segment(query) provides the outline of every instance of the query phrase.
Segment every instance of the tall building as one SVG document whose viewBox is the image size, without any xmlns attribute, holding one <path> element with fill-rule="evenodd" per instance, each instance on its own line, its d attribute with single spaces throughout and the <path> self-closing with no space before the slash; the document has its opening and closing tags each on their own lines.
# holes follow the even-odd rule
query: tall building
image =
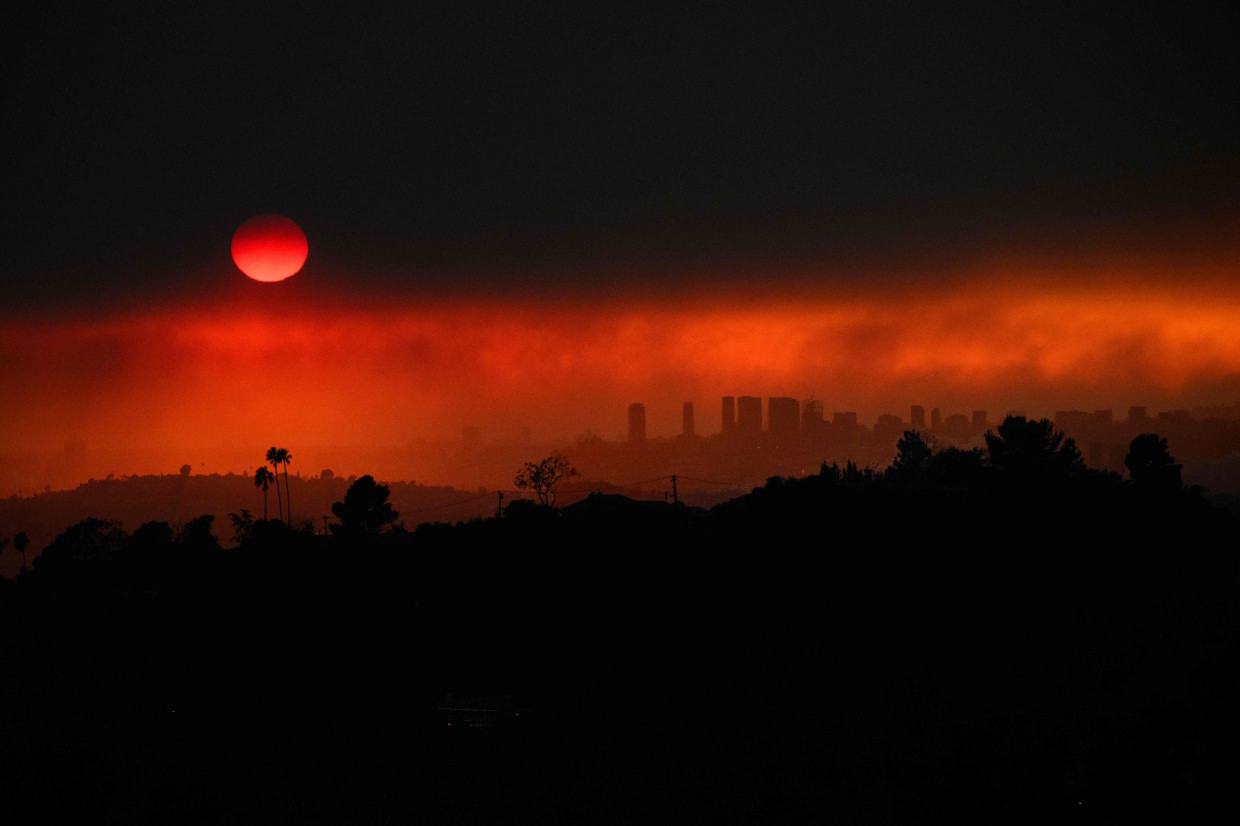
<svg viewBox="0 0 1240 826">
<path fill-rule="evenodd" d="M 797 399 L 790 397 L 769 397 L 768 402 L 768 433 L 775 444 L 781 446 L 789 447 L 795 444 L 799 436 L 800 430 L 800 405 Z"/>
<path fill-rule="evenodd" d="M 628 409 L 628 438 L 630 442 L 641 441 L 646 441 L 646 413 L 644 404 L 640 403 L 631 403 Z"/>
<path fill-rule="evenodd" d="M 1072 436 L 1077 437 L 1087 429 L 1093 417 L 1089 412 L 1079 410 L 1055 411 L 1053 421 L 1055 429 L 1062 431 Z"/>
<path fill-rule="evenodd" d="M 1164 425 L 1187 426 L 1191 424 L 1191 412 L 1185 409 L 1179 409 L 1168 411 L 1160 411 L 1157 415 L 1157 420 L 1160 425 Z"/>
<path fill-rule="evenodd" d="M 846 456 L 857 447 L 858 442 L 862 437 L 862 429 L 859 425 L 856 412 L 851 411 L 833 412 L 830 430 L 832 450 L 840 456 Z"/>
<path fill-rule="evenodd" d="M 979 433 L 985 432 L 988 427 L 988 419 L 986 410 L 974 410 L 972 413 L 972 428 L 974 432 Z"/>
<path fill-rule="evenodd" d="M 809 399 L 801 403 L 802 432 L 808 432 L 820 429 L 824 421 L 823 403 L 819 400 Z"/>
<path fill-rule="evenodd" d="M 942 421 L 940 408 L 936 407 L 931 409 L 931 417 L 930 426 L 932 430 L 936 430 L 940 429 L 942 425 Z"/>
<path fill-rule="evenodd" d="M 834 427 L 850 430 L 855 430 L 858 426 L 858 420 L 857 413 L 852 411 L 846 412 L 837 412 L 833 413 L 832 423 Z"/>
<path fill-rule="evenodd" d="M 762 401 L 760 397 L 742 396 L 737 399 L 737 434 L 749 437 L 756 437 L 762 433 Z"/>
<path fill-rule="evenodd" d="M 900 439 L 904 429 L 904 424 L 900 417 L 893 414 L 880 414 L 877 419 L 873 429 L 876 438 L 887 441 Z"/>
<path fill-rule="evenodd" d="M 725 436 L 729 436 L 734 434 L 736 425 L 735 410 L 735 398 L 732 396 L 722 396 L 722 431 Z"/>
<path fill-rule="evenodd" d="M 969 434 L 970 421 L 969 417 L 961 413 L 955 413 L 947 416 L 943 423 L 943 430 L 947 438 L 958 442 L 962 442 L 968 438 Z"/>
<path fill-rule="evenodd" d="M 682 434 L 686 437 L 693 437 L 695 434 L 694 417 L 694 407 L 692 402 L 684 402 L 682 410 Z"/>
<path fill-rule="evenodd" d="M 923 406 L 917 405 L 912 405 L 910 412 L 910 425 L 911 429 L 922 431 L 926 430 L 926 425 L 925 410 Z"/>
<path fill-rule="evenodd" d="M 809 399 L 802 402 L 801 419 L 801 432 L 803 442 L 814 449 L 821 449 L 824 445 L 826 431 L 824 418 L 823 405 L 820 400 Z"/>
</svg>

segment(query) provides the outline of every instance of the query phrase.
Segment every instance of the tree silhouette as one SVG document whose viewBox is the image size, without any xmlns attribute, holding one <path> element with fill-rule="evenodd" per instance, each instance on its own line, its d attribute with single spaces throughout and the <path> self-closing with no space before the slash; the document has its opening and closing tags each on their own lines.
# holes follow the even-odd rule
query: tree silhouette
<svg viewBox="0 0 1240 826">
<path fill-rule="evenodd" d="M 22 566 L 21 570 L 25 571 L 27 569 L 26 550 L 29 544 L 29 539 L 26 533 L 23 531 L 17 533 L 13 538 L 13 542 L 14 548 L 22 555 Z"/>
<path fill-rule="evenodd" d="M 377 484 L 372 476 L 364 475 L 351 484 L 347 490 L 343 501 L 332 504 L 332 512 L 341 523 L 329 526 L 334 535 L 356 537 L 374 537 L 388 529 L 399 515 L 388 501 L 390 490 L 387 485 Z"/>
<path fill-rule="evenodd" d="M 235 543 L 239 545 L 244 544 L 250 540 L 254 527 L 254 521 L 250 512 L 246 509 L 242 508 L 239 514 L 231 512 L 228 514 L 233 528 L 233 539 Z"/>
<path fill-rule="evenodd" d="M 279 464 L 281 460 L 280 449 L 273 446 L 266 452 L 266 462 L 271 465 L 275 473 L 275 485 L 277 492 L 278 506 L 280 519 L 284 520 L 284 511 L 281 496 L 278 476 L 279 472 Z"/>
<path fill-rule="evenodd" d="M 165 545 L 174 543 L 176 534 L 169 522 L 161 521 L 153 521 L 144 522 L 134 531 L 131 544 L 136 544 L 153 546 L 158 545 Z"/>
<path fill-rule="evenodd" d="M 954 486 L 975 487 L 983 483 L 986 470 L 983 450 L 979 448 L 963 449 L 952 445 L 934 453 L 930 461 L 927 473 L 927 480 L 932 484 Z"/>
<path fill-rule="evenodd" d="M 919 430 L 906 430 L 897 444 L 897 453 L 890 468 L 891 477 L 904 481 L 922 481 L 925 477 L 933 456 L 933 449 Z"/>
<path fill-rule="evenodd" d="M 1176 463 L 1169 451 L 1167 439 L 1151 433 L 1136 436 L 1130 443 L 1129 451 L 1123 460 L 1133 482 L 1140 487 L 1150 490 L 1179 490 L 1182 486 L 1181 465 Z"/>
<path fill-rule="evenodd" d="M 192 466 L 189 464 L 184 464 L 179 468 L 180 474 L 183 478 L 188 478 L 192 471 Z"/>
<path fill-rule="evenodd" d="M 527 463 L 514 479 L 516 488 L 532 490 L 542 504 L 554 506 L 558 487 L 564 479 L 579 475 L 578 471 L 572 467 L 565 456 L 550 456 L 537 463 Z"/>
<path fill-rule="evenodd" d="M 1044 481 L 1054 478 L 1065 478 L 1075 474 L 1084 468 L 1083 459 L 1073 440 L 1060 431 L 1055 431 L 1050 419 L 1029 420 L 1022 416 L 1009 416 L 998 426 L 998 432 L 987 431 L 985 437 L 990 465 L 1006 477 L 1026 481 Z"/>
<path fill-rule="evenodd" d="M 212 525 L 215 518 L 213 514 L 205 514 L 188 521 L 178 533 L 177 541 L 189 548 L 197 550 L 219 550 L 218 541 L 212 532 Z"/>
<path fill-rule="evenodd" d="M 255 470 L 254 483 L 256 488 L 261 488 L 264 495 L 264 512 L 263 519 L 267 521 L 268 515 L 267 505 L 268 495 L 269 484 L 277 479 L 268 468 L 264 465 Z"/>
<path fill-rule="evenodd" d="M 118 552 L 130 538 L 120 527 L 120 523 L 91 517 L 72 525 L 59 535 L 34 561 L 33 572 L 42 579 L 61 582 L 72 587 L 81 587 L 96 591 L 105 590 L 111 585 L 111 566 Z"/>
</svg>

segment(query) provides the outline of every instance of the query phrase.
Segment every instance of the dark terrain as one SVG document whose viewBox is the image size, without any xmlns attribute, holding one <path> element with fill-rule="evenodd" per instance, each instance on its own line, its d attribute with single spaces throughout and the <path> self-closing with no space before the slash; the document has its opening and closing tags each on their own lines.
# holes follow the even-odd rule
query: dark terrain
<svg viewBox="0 0 1240 826">
<path fill-rule="evenodd" d="M 710 511 L 600 494 L 559 510 L 518 502 L 500 519 L 428 523 L 411 532 L 353 532 L 345 519 L 330 538 L 289 532 L 278 522 L 258 522 L 238 548 L 221 549 L 206 518 L 175 532 L 154 522 L 128 534 L 100 522 L 75 524 L 44 550 L 33 570 L 0 583 L 4 698 L 0 710 L 0 793 L 8 822 L 201 823 L 802 823 L 837 818 L 845 822 L 1127 822 L 1137 815 L 1178 822 L 1213 822 L 1232 811 L 1240 738 L 1240 647 L 1234 517 L 1155 473 L 1131 481 L 1086 469 L 1051 450 L 1032 462 L 1025 455 L 953 451 L 901 457 L 884 473 L 830 466 L 804 480 L 779 479 Z"/>
</svg>

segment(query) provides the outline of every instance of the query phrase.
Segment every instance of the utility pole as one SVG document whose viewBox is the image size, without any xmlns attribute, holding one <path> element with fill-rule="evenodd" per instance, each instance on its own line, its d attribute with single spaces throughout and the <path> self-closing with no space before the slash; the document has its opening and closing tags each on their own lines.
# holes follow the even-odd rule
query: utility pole
<svg viewBox="0 0 1240 826">
<path fill-rule="evenodd" d="M 678 504 L 677 484 L 677 478 L 675 474 L 671 476 L 673 499 L 673 504 L 676 505 Z"/>
<path fill-rule="evenodd" d="M 500 518 L 502 515 L 502 504 L 504 496 L 502 491 L 497 491 L 497 495 L 498 499 L 497 502 L 496 519 Z"/>
<path fill-rule="evenodd" d="M 323 534 L 325 537 L 328 533 L 328 524 L 327 526 L 328 517 L 325 515 L 321 517 L 323 521 Z"/>
</svg>

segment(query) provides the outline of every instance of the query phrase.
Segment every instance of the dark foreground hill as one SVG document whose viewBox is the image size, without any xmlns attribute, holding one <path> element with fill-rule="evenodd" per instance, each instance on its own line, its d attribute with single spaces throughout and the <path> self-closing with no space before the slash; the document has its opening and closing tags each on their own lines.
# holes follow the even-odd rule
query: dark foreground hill
<svg viewBox="0 0 1240 826">
<path fill-rule="evenodd" d="M 103 525 L 77 526 L 31 575 L 1 584 L 4 685 L 0 789 L 10 822 L 201 823 L 488 823 L 1125 822 L 1138 814 L 1178 822 L 1213 822 L 1231 806 L 1240 737 L 1236 521 L 1189 491 L 1149 490 L 1090 473 L 1050 485 L 988 475 L 969 485 L 825 471 L 804 480 L 780 480 L 710 511 L 598 495 L 559 511 L 522 504 L 500 519 L 424 525 L 415 532 L 374 538 L 310 537 L 262 524 L 242 547 L 222 550 L 207 531 L 118 533 Z"/>
</svg>

